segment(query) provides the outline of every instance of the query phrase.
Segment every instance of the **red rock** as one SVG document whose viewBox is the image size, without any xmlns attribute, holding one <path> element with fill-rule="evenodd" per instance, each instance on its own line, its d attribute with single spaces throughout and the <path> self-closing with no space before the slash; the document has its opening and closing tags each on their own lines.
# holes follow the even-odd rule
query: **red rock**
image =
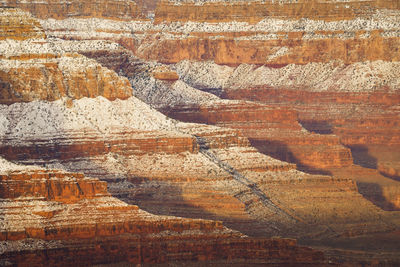
<svg viewBox="0 0 400 267">
<path fill-rule="evenodd" d="M 81 174 L 77 174 L 27 167 L 26 170 L 10 171 L 0 177 L 1 199 L 1 213 L 6 219 L 0 229 L 0 236 L 3 246 L 1 257 L 10 263 L 22 266 L 43 266 L 47 265 L 64 266 L 126 262 L 139 264 L 144 263 L 167 263 L 173 261 L 197 261 L 256 260 L 278 261 L 282 263 L 306 263 L 319 264 L 324 262 L 323 254 L 317 251 L 297 246 L 296 241 L 287 239 L 252 239 L 223 227 L 222 222 L 202 220 L 155 216 L 142 211 L 135 206 L 129 206 L 122 202 L 108 196 L 105 183 L 92 178 L 86 178 Z M 23 249 L 24 242 L 30 242 L 29 250 Z M 12 220 L 16 215 L 19 220 Z M 53 201 L 62 202 L 57 204 Z"/>
<path fill-rule="evenodd" d="M 38 38 L 45 38 L 45 34 L 37 20 L 33 19 L 29 13 L 14 9 L 0 9 L 0 40 L 8 39 L 21 40 L 31 39 Z"/>
<path fill-rule="evenodd" d="M 231 102 L 211 103 L 207 106 L 191 107 L 192 106 L 168 108 L 165 111 L 167 115 L 182 121 L 211 124 L 240 130 L 260 151 L 286 161 L 293 162 L 307 168 L 317 169 L 321 168 L 350 166 L 353 162 L 350 150 L 342 146 L 336 136 L 330 135 L 331 136 L 314 134 L 302 130 L 297 118 L 297 113 L 293 110 L 281 108 L 280 109 L 250 102 L 229 103 Z"/>
<path fill-rule="evenodd" d="M 135 2 L 130 0 L 126 1 L 107 0 L 97 1 L 88 1 L 90 0 L 80 1 L 74 0 L 67 3 L 53 0 L 49 0 L 38 2 L 33 0 L 22 2 L 14 0 L 8 0 L 3 2 L 3 6 L 16 7 L 29 12 L 34 16 L 41 19 L 53 18 L 58 19 L 63 19 L 71 17 L 75 17 L 88 18 L 93 17 L 120 20 L 129 20 L 141 17 L 140 12 Z"/>
<path fill-rule="evenodd" d="M 152 74 L 154 78 L 159 80 L 174 81 L 178 80 L 179 78 L 178 74 L 174 71 L 172 71 L 168 69 L 162 69 L 158 68 L 160 69 L 155 69 L 152 73 Z"/>
<path fill-rule="evenodd" d="M 160 39 L 149 34 L 147 38 L 137 44 L 133 49 L 134 54 L 140 58 L 147 60 L 156 60 L 165 64 L 176 63 L 183 60 L 194 60 L 198 61 L 207 60 L 212 60 L 218 64 L 234 65 L 236 66 L 243 63 L 252 64 L 264 64 L 272 66 L 284 66 L 288 64 L 306 64 L 310 62 L 328 62 L 334 60 L 340 60 L 347 64 L 363 61 L 372 61 L 376 60 L 393 61 L 400 61 L 400 55 L 396 48 L 399 46 L 400 38 L 394 37 L 384 37 L 378 32 L 374 32 L 371 37 L 362 39 L 357 37 L 348 39 L 330 38 L 328 33 L 325 38 L 320 38 L 308 40 L 302 38 L 301 34 L 292 35 L 285 37 L 288 33 L 282 33 L 282 38 L 271 40 L 237 40 L 222 32 L 217 34 L 225 38 L 214 39 L 214 34 L 204 34 L 200 37 L 192 35 L 190 39 L 185 36 L 176 35 L 176 39 Z M 288 51 L 283 56 L 273 57 L 277 47 L 287 47 Z"/>
<path fill-rule="evenodd" d="M 255 1 L 249 3 L 244 1 L 231 3 L 223 1 L 199 4 L 191 3 L 185 3 L 178 5 L 171 1 L 162 0 L 157 6 L 155 16 L 156 22 L 190 21 L 211 22 L 219 22 L 236 20 L 237 21 L 243 21 L 253 23 L 260 21 L 266 17 L 290 19 L 296 19 L 305 18 L 332 21 L 333 20 L 342 20 L 351 19 L 360 14 L 367 15 L 369 11 L 377 8 L 400 9 L 400 4 L 396 1 L 387 1 L 383 0 L 363 2 L 358 1 L 338 2 L 320 1 L 314 0 L 308 1 L 304 0 L 300 1 L 283 3 L 267 1 L 263 3 Z"/>
</svg>

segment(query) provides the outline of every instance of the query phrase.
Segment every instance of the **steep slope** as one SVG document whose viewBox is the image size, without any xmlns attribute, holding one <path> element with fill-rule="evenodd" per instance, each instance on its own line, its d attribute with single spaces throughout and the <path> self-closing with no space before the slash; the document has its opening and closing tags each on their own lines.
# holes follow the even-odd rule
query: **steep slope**
<svg viewBox="0 0 400 267">
<path fill-rule="evenodd" d="M 297 247 L 295 240 L 275 239 L 253 239 L 223 227 L 221 222 L 196 219 L 187 219 L 153 215 L 111 197 L 106 190 L 106 183 L 79 173 L 70 173 L 64 169 L 78 169 L 105 179 L 108 172 L 115 180 L 126 178 L 118 172 L 138 169 L 118 169 L 118 158 L 132 157 L 157 159 L 157 155 L 192 156 L 195 164 L 201 157 L 195 137 L 178 129 L 175 122 L 158 113 L 134 97 L 123 100 L 110 101 L 102 96 L 104 92 L 95 85 L 111 83 L 114 90 L 131 93 L 131 86 L 126 90 L 127 80 L 100 66 L 95 62 L 77 54 L 67 60 L 59 53 L 65 43 L 34 39 L 27 42 L 4 41 L 0 46 L 4 56 L 4 80 L 9 81 L 8 92 L 3 99 L 5 104 L 0 104 L 0 154 L 8 159 L 32 164 L 57 165 L 59 170 L 17 165 L 0 158 L 0 214 L 1 264 L 25 266 L 80 266 L 109 263 L 131 264 L 203 261 L 214 263 L 241 262 L 269 264 L 307 264 L 318 265 L 324 263 L 322 254 L 306 248 Z M 7 71 L 8 63 L 39 68 L 49 82 L 35 83 L 39 80 L 33 75 L 24 76 L 15 83 L 21 70 Z M 95 90 L 94 94 L 88 94 L 89 98 L 71 94 L 67 98 L 61 94 L 65 84 L 74 92 L 80 93 L 86 89 Z M 86 82 L 79 88 L 80 82 L 74 83 L 73 79 L 80 71 L 84 75 L 94 66 L 100 75 L 87 75 L 79 81 Z M 56 78 L 46 75 L 55 67 L 64 72 Z M 28 46 L 32 54 L 21 58 L 22 47 Z M 54 86 L 48 91 L 47 84 L 54 84 L 58 78 L 61 85 Z M 41 92 L 49 92 L 59 96 L 54 98 Z M 103 73 L 107 73 L 111 80 L 104 79 Z M 98 163 L 94 172 L 89 168 Z M 22 94 L 23 100 L 13 98 Z M 13 10 L 9 10 L 15 14 L 24 14 Z M 225 139 L 227 134 L 223 133 L 220 138 Z M 24 91 L 33 95 L 23 95 Z M 234 135 L 237 141 L 242 139 Z"/>
<path fill-rule="evenodd" d="M 221 259 L 230 258 L 234 261 L 247 258 L 251 253 L 253 262 L 260 261 L 265 264 L 280 262 L 282 264 L 298 264 L 303 263 L 320 264 L 323 260 L 322 254 L 302 247 L 297 247 L 294 240 L 274 239 L 269 240 L 263 239 L 254 240 L 226 228 L 219 222 L 200 220 L 155 216 L 141 210 L 136 206 L 130 206 L 110 196 L 106 190 L 106 183 L 92 178 L 86 178 L 82 174 L 68 173 L 62 171 L 16 165 L 0 158 L 1 213 L 0 234 L 2 264 L 25 266 L 65 266 L 122 262 L 131 264 L 150 263 L 162 263 L 172 261 L 206 261 L 210 262 Z M 278 250 L 283 256 L 271 256 L 273 250 Z M 219 247 L 209 254 L 209 246 Z M 258 256 L 253 257 L 256 250 Z M 155 241 L 158 245 L 154 246 Z"/>
<path fill-rule="evenodd" d="M 52 17 L 58 19 L 63 19 L 71 17 L 91 18 L 93 17 L 122 20 L 129 20 L 141 17 L 140 12 L 135 2 L 130 0 L 123 1 L 119 0 L 113 0 L 79 1 L 75 0 L 66 2 L 67 1 L 60 1 L 52 0 L 40 1 L 32 0 L 26 1 L 8 0 L 4 0 L 0 2 L 1 7 L 17 7 L 30 13 L 37 18 L 47 18 Z"/>
<path fill-rule="evenodd" d="M 267 17 L 289 19 L 296 19 L 307 18 L 311 19 L 331 21 L 352 19 L 358 16 L 367 16 L 371 14 L 370 12 L 379 9 L 400 9 L 400 5 L 397 1 L 389 0 L 369 0 L 365 1 L 353 0 L 348 1 L 312 0 L 291 0 L 275 1 L 271 0 L 263 1 L 247 1 L 237 0 L 229 1 L 225 0 L 213 1 L 207 1 L 193 0 L 189 1 L 175 0 L 170 1 L 166 0 L 157 5 L 156 14 L 156 22 L 190 21 L 209 22 L 234 21 L 233 20 L 253 23 L 258 22 Z"/>
<path fill-rule="evenodd" d="M 247 75 L 254 80 L 247 81 L 240 71 L 246 64 L 237 68 L 204 64 L 207 69 L 217 68 L 210 78 L 192 62 L 168 66 L 155 62 L 144 62 L 137 57 L 171 63 L 186 59 L 211 59 L 217 62 L 235 65 L 243 63 L 260 63 L 275 67 L 297 62 L 302 72 L 310 61 L 317 61 L 326 69 L 332 59 L 342 59 L 345 65 L 367 59 L 391 60 L 395 70 L 397 58 L 397 10 L 371 10 L 372 17 L 359 16 L 326 23 L 315 20 L 282 20 L 274 18 L 254 24 L 231 22 L 214 24 L 194 22 L 153 24 L 149 21 L 124 22 L 98 18 L 53 20 L 46 17 L 58 17 L 49 13 L 41 23 L 50 39 L 41 41 L 3 42 L 0 47 L 5 55 L 4 69 L 15 58 L 18 64 L 25 62 L 20 52 L 29 47 L 29 54 L 41 54 L 46 51 L 53 55 L 40 60 L 40 73 L 47 73 L 47 62 L 54 64 L 63 74 L 34 86 L 28 87 L 14 75 L 6 76 L 9 91 L 18 94 L 8 94 L 0 108 L 0 154 L 9 160 L 78 172 L 107 181 L 112 195 L 157 214 L 221 220 L 230 227 L 250 235 L 271 237 L 277 235 L 295 237 L 309 244 L 355 249 L 360 247 L 354 241 L 364 238 L 369 244 L 387 244 L 384 235 L 396 235 L 399 225 L 399 213 L 385 212 L 361 196 L 359 190 L 370 196 L 379 193 L 345 178 L 364 172 L 363 167 L 354 172 L 349 150 L 342 146 L 338 137 L 310 133 L 298 122 L 311 129 L 302 119 L 298 108 L 275 103 L 257 104 L 247 101 L 225 100 L 196 88 L 234 99 L 232 92 L 239 92 L 257 81 L 255 66 L 250 66 Z M 192 242 L 193 233 L 189 231 L 190 240 L 181 241 L 185 234 L 168 237 L 157 230 L 144 237 L 149 243 L 125 243 L 112 237 L 87 245 L 92 254 L 102 258 L 110 249 L 112 256 L 126 250 L 121 260 L 131 257 L 133 263 L 181 260 L 213 260 L 231 258 L 232 247 L 238 247 L 237 257 L 248 261 L 252 254 L 260 255 L 261 264 L 270 263 L 270 254 L 275 252 L 287 259 L 277 263 L 319 263 L 320 257 L 295 252 L 288 257 L 285 250 L 272 241 L 220 242 L 222 234 L 209 239 L 198 231 L 200 242 Z M 258 152 L 245 136 L 250 137 L 252 143 L 276 157 L 294 161 L 289 155 L 297 153 L 299 165 L 310 165 L 328 171 L 351 170 L 336 177 L 306 174 L 297 170 L 295 165 L 277 160 Z M 59 78 L 63 85 L 77 76 L 77 80 L 68 89 L 79 88 L 77 95 L 62 94 L 63 86 L 52 87 L 51 93 L 58 92 L 57 96 L 41 94 Z M 78 242 L 72 241 L 65 247 L 55 251 L 55 257 L 84 253 Z M 185 120 L 218 125 L 222 127 L 177 122 L 152 109 L 148 105 Z M 78 52 L 99 61 L 104 67 L 82 56 L 76 56 L 78 60 L 57 58 L 71 56 L 63 53 Z M 350 264 L 363 263 L 364 252 L 352 254 Z M 25 88 L 34 88 L 35 95 L 26 94 L 23 102 L 16 98 Z M 160 241 L 161 259 L 149 247 L 155 240 Z M 112 84 L 113 93 L 109 96 L 102 91 L 101 84 Z M 178 219 L 170 231 L 179 233 L 181 224 Z M 395 204 L 399 192 L 391 191 L 390 202 Z M 194 220 L 186 220 L 183 229 L 199 229 L 189 223 Z M 398 263 L 398 253 L 391 253 L 387 258 Z M 20 258 L 18 249 L 8 255 L 12 258 Z M 253 45 L 261 45 L 267 49 L 258 53 Z M 83 263 L 89 264 L 105 261 L 97 258 Z M 332 32 L 312 35 L 321 28 Z M 184 74 L 183 68 L 195 68 L 190 74 Z M 25 79 L 36 85 L 35 75 Z M 292 251 L 291 241 L 281 241 Z M 294 79 L 295 75 L 283 80 L 282 85 Z M 61 67 L 65 61 L 69 62 L 67 71 Z M 261 86 L 269 80 L 261 75 Z M 46 252 L 41 252 L 39 261 L 46 257 Z M 398 243 L 393 243 L 391 249 L 398 250 Z M 236 85 L 243 81 L 243 87 L 237 90 Z M 116 255 L 110 262 L 121 261 Z M 101 73 L 109 73 L 109 81 Z M 94 87 L 91 94 L 84 90 Z M 396 84 L 396 76 L 389 83 Z M 35 59 L 27 63 L 37 64 Z M 129 95 L 131 89 L 136 97 Z"/>
</svg>

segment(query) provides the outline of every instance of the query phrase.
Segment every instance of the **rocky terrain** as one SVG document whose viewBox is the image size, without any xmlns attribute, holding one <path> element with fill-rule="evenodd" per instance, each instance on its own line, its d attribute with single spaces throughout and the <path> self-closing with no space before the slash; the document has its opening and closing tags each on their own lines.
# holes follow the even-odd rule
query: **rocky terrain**
<svg viewBox="0 0 400 267">
<path fill-rule="evenodd" d="M 160 2 L 155 9 L 154 20 L 144 19 L 151 16 L 154 2 L 112 1 L 63 2 L 53 1 L 1 1 L 0 18 L 0 168 L 1 220 L 1 264 L 34 265 L 152 264 L 285 265 L 390 265 L 399 264 L 400 196 L 399 171 L 400 152 L 399 103 L 399 42 L 400 14 L 398 1 L 374 1 L 285 1 L 281 2 L 201 1 Z M 293 238 L 302 244 L 314 249 L 298 246 Z"/>
</svg>

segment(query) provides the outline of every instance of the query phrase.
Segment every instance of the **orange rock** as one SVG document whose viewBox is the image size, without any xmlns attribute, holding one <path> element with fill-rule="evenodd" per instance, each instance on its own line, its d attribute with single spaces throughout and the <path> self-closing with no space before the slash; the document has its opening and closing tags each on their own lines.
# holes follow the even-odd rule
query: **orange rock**
<svg viewBox="0 0 400 267">
<path fill-rule="evenodd" d="M 96 179 L 84 179 L 83 175 L 70 173 L 38 171 L 31 171 L 33 172 L 21 173 L 11 173 L 7 175 L 0 175 L 0 197 L 3 198 L 13 199 L 21 197 L 27 197 L 57 201 L 65 203 L 71 203 L 76 202 L 84 198 L 94 198 L 102 195 L 107 196 L 107 186 L 105 182 L 101 182 Z M 39 213 L 39 215 L 46 217 L 51 217 L 55 214 L 47 213 Z"/>
<path fill-rule="evenodd" d="M 22 57 L 13 59 L 21 62 L 21 66 L 4 70 L 0 69 L 0 104 L 11 104 L 17 102 L 27 102 L 35 100 L 44 100 L 53 101 L 65 97 L 69 97 L 75 99 L 79 99 L 83 97 L 92 97 L 103 96 L 111 100 L 118 98 L 125 99 L 132 95 L 132 89 L 128 80 L 120 77 L 114 72 L 102 67 L 98 64 L 82 56 L 74 56 L 55 57 L 47 57 L 39 61 Z M 70 64 L 69 69 L 63 69 L 59 66 L 63 64 Z"/>
<path fill-rule="evenodd" d="M 29 13 L 19 10 L 9 8 L 11 9 L 0 9 L 0 40 L 9 39 L 20 40 L 45 38 L 44 32 L 41 28 L 40 24 L 37 20 L 33 19 Z"/>
<path fill-rule="evenodd" d="M 297 112 L 289 108 L 278 108 L 244 101 L 237 103 L 215 103 L 205 106 L 187 106 L 181 107 L 177 106 L 173 108 L 169 107 L 163 111 L 169 116 L 182 121 L 211 124 L 240 130 L 245 136 L 249 138 L 252 144 L 262 152 L 280 159 L 298 164 L 305 167 L 314 168 L 339 167 L 352 165 L 353 162 L 350 150 L 341 145 L 338 137 L 331 135 L 321 135 L 308 133 L 301 130 L 301 126 L 298 122 L 298 116 Z"/>
<path fill-rule="evenodd" d="M 53 18 L 58 19 L 64 19 L 72 17 L 90 18 L 91 17 L 103 18 L 119 20 L 129 20 L 142 17 L 135 2 L 131 0 L 125 1 L 108 0 L 96 1 L 84 0 L 86 1 L 79 1 L 75 0 L 67 2 L 63 2 L 52 0 L 41 1 L 40 3 L 34 0 L 26 1 L 23 2 L 14 0 L 7 0 L 2 4 L 11 7 L 16 7 L 29 12 L 34 16 L 41 19 Z"/>
<path fill-rule="evenodd" d="M 308 40 L 300 38 L 296 35 L 291 35 L 286 38 L 270 40 L 236 40 L 230 37 L 215 39 L 210 38 L 213 34 L 209 36 L 186 38 L 177 36 L 176 39 L 157 39 L 150 36 L 133 48 L 133 52 L 139 57 L 148 60 L 156 60 L 165 64 L 176 63 L 183 60 L 194 60 L 198 61 L 211 60 L 218 64 L 237 65 L 244 63 L 253 64 L 264 64 L 272 66 L 283 66 L 289 64 L 306 64 L 310 62 L 328 62 L 334 60 L 340 60 L 347 64 L 369 60 L 400 61 L 400 53 L 397 49 L 400 45 L 400 38 L 396 37 L 383 37 L 378 32 L 367 38 L 355 38 L 343 39 L 327 37 Z M 284 55 L 275 57 L 276 47 L 286 47 L 287 51 Z M 219 34 L 224 36 L 224 32 Z"/>
<path fill-rule="evenodd" d="M 173 2 L 162 0 L 157 6 L 155 13 L 155 22 L 191 21 L 208 22 L 243 21 L 253 23 L 258 22 L 265 18 L 273 18 L 294 19 L 305 18 L 330 21 L 335 20 L 351 19 L 360 14 L 368 16 L 372 10 L 379 8 L 400 9 L 400 5 L 398 1 L 394 0 L 356 1 L 338 2 L 311 0 L 304 0 L 286 3 L 266 1 L 265 3 L 255 1 L 251 2 L 241 1 L 232 3 L 223 1 L 219 2 L 204 3 L 200 5 L 193 3 L 181 3 L 177 5 Z"/>
<path fill-rule="evenodd" d="M 152 75 L 153 75 L 154 78 L 160 80 L 175 81 L 179 79 L 179 78 L 178 74 L 174 71 L 153 71 Z"/>
</svg>

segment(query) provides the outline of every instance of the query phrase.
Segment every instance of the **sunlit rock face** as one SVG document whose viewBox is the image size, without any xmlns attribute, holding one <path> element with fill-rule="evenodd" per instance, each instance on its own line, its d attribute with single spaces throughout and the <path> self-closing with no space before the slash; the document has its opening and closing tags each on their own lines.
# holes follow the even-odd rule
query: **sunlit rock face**
<svg viewBox="0 0 400 267">
<path fill-rule="evenodd" d="M 17 165 L 0 158 L 0 199 L 2 216 L 0 226 L 1 254 L 4 262 L 24 266 L 30 265 L 39 266 L 50 264 L 57 266 L 122 262 L 129 264 L 146 263 L 151 264 L 168 262 L 172 260 L 199 260 L 212 262 L 228 257 L 238 259 L 245 258 L 257 251 L 263 251 L 252 260 L 279 261 L 283 264 L 300 263 L 323 264 L 324 260 L 320 252 L 297 246 L 295 240 L 285 239 L 251 239 L 238 232 L 225 228 L 220 222 L 196 219 L 190 219 L 162 216 L 155 216 L 110 196 L 107 192 L 106 183 L 94 178 L 89 178 L 81 174 L 30 166 Z M 279 250 L 284 256 L 270 256 L 271 251 Z M 208 253 L 211 246 L 220 248 L 212 253 Z M 73 255 L 72 259 L 62 259 L 69 255 Z M 242 251 L 239 256 L 234 247 Z M 164 257 L 155 256 L 155 253 L 164 255 Z M 191 254 L 190 258 L 186 258 L 187 253 Z M 154 243 L 160 244 L 154 248 Z"/>
<path fill-rule="evenodd" d="M 322 253 L 308 248 L 297 246 L 294 239 L 255 239 L 225 227 L 221 221 L 154 215 L 111 196 L 107 191 L 107 183 L 98 179 L 121 182 L 133 177 L 132 169 L 145 178 L 159 157 L 188 159 L 188 170 L 183 170 L 176 166 L 172 167 L 173 173 L 186 175 L 201 162 L 206 166 L 212 166 L 221 177 L 232 180 L 221 168 L 215 166 L 201 154 L 193 131 L 200 126 L 181 124 L 159 113 L 132 95 L 132 88 L 129 81 L 91 59 L 77 53 L 120 49 L 117 45 L 104 42 L 77 43 L 51 39 L 46 39 L 37 22 L 26 13 L 13 9 L 1 9 L 2 19 L 18 25 L 4 30 L 5 39 L 1 41 L 1 78 L 0 153 L 5 158 L 0 158 L 0 222 L 1 264 L 25 266 L 65 266 L 121 263 L 126 264 L 148 264 L 201 261 L 210 263 L 231 262 L 298 264 L 324 265 L 325 260 Z M 237 146 L 247 147 L 257 157 L 272 160 L 250 148 L 247 139 L 239 134 L 217 128 L 210 128 L 198 134 L 208 135 L 213 148 L 222 148 Z M 176 72 L 160 67 L 151 72 L 153 76 L 164 81 L 178 80 Z M 232 197 L 227 197 L 236 205 L 232 209 L 240 209 L 244 216 L 249 216 L 241 204 Z M 289 170 L 294 167 L 279 161 L 275 167 Z M 129 165 L 121 165 L 122 160 L 134 164 L 138 160 L 134 169 Z M 168 174 L 161 173 L 160 179 L 169 179 Z M 200 177 L 209 179 L 203 169 Z M 99 178 L 88 177 L 82 173 L 91 174 Z M 19 165 L 7 160 L 28 164 Z M 35 164 L 49 167 L 39 167 Z"/>
<path fill-rule="evenodd" d="M 398 245 L 400 189 L 398 180 L 399 142 L 399 7 L 397 1 L 283 1 L 277 2 L 203 1 L 160 2 L 155 10 L 154 20 L 144 19 L 139 10 L 152 17 L 151 1 L 142 1 L 136 5 L 132 1 L 28 2 L 2 1 L 3 5 L 16 6 L 33 13 L 37 20 L 24 11 L 9 8 L 1 10 L 0 45 L 0 153 L 5 172 L 1 174 L 0 190 L 3 213 L 1 253 L 6 262 L 23 265 L 27 258 L 36 265 L 146 264 L 180 262 L 184 264 L 240 264 L 327 265 L 320 252 L 297 246 L 293 239 L 269 238 L 276 236 L 294 238 L 309 246 L 323 247 L 327 260 L 350 265 L 378 263 L 399 264 Z"/>
<path fill-rule="evenodd" d="M 26 1 L 8 0 L 0 1 L 0 7 L 17 7 L 30 13 L 37 18 L 47 18 L 52 17 L 58 19 L 63 19 L 71 17 L 92 18 L 94 17 L 99 18 L 123 20 L 129 20 L 134 19 L 140 16 L 140 12 L 137 5 L 134 1 L 128 0 L 124 1 L 116 0 L 92 1 L 84 0 L 86 1 L 62 1 L 48 0 L 44 1 L 30 0 Z"/>
</svg>

